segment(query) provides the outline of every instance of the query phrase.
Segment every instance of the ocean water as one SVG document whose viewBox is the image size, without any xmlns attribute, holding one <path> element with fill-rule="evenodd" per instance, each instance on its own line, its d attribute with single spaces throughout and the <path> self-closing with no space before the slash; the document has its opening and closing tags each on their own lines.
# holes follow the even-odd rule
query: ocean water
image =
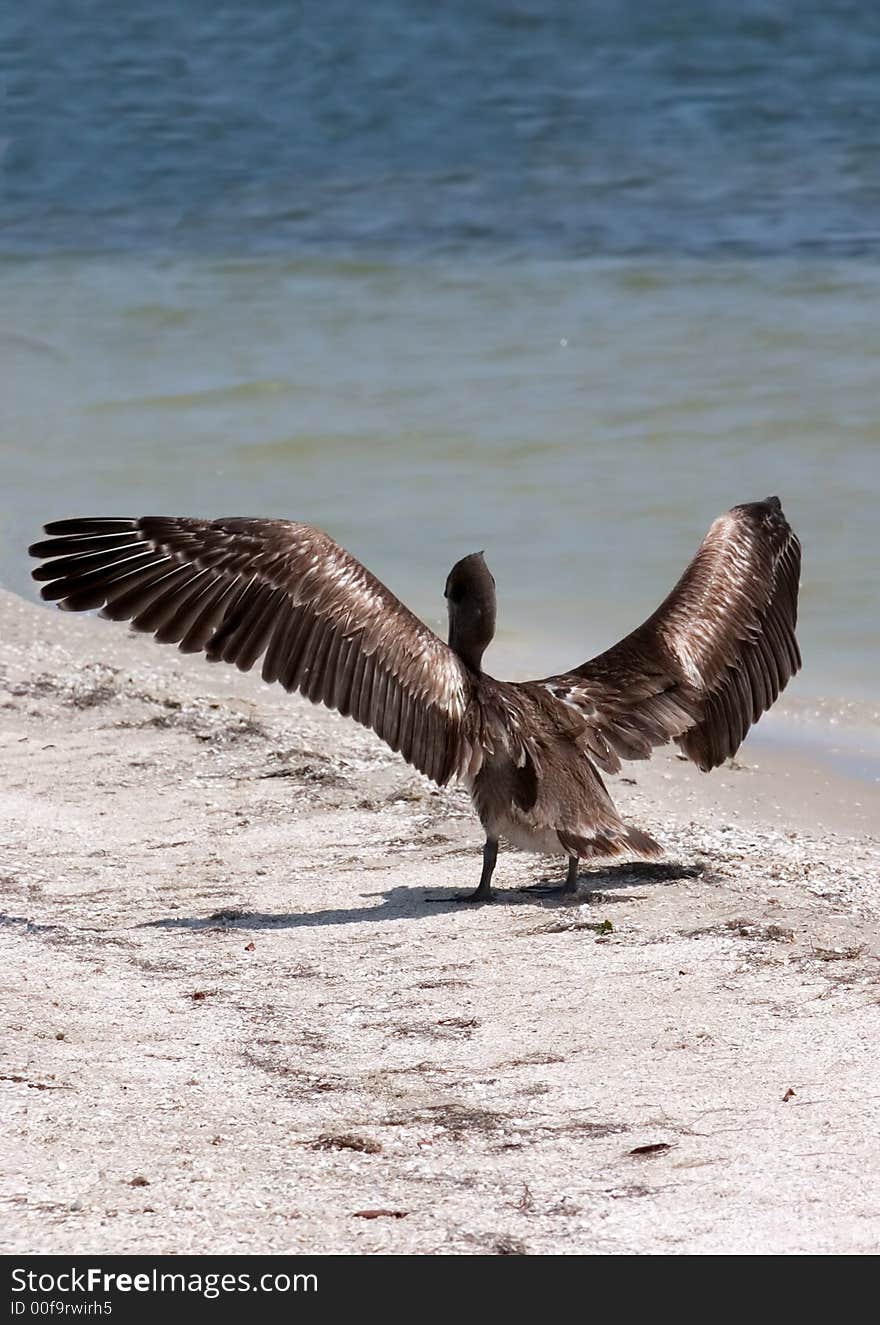
<svg viewBox="0 0 880 1325">
<path fill-rule="evenodd" d="M 74 250 L 291 252 L 360 256 L 364 248 L 424 256 L 561 257 L 655 253 L 877 255 L 880 239 L 877 123 L 880 118 L 880 9 L 874 0 L 618 0 L 445 0 L 137 0 L 120 6 L 105 0 L 30 0 L 0 12 L 0 144 L 4 148 L 0 247 L 41 253 Z"/>
<path fill-rule="evenodd" d="M 38 0 L 0 17 L 0 152 L 0 582 L 33 597 L 25 550 L 44 521 L 75 513 L 281 514 L 327 527 L 431 624 L 442 625 L 444 575 L 458 556 L 482 547 L 499 583 L 500 613 L 494 668 L 502 674 L 544 673 L 583 661 L 648 616 L 676 579 L 714 516 L 735 503 L 778 493 L 805 546 L 801 632 L 805 663 L 794 697 L 849 696 L 876 703 L 880 624 L 880 7 L 867 3 L 500 4 L 214 2 L 69 5 Z"/>
</svg>

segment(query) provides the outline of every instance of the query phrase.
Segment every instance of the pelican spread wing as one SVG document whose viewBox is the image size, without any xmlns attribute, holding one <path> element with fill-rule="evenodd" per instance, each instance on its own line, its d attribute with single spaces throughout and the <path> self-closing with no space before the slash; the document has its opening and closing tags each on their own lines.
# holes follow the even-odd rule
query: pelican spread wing
<svg viewBox="0 0 880 1325">
<path fill-rule="evenodd" d="M 800 545 L 775 498 L 735 507 L 714 522 L 697 553 L 670 594 L 648 620 L 612 648 L 571 671 L 543 682 L 557 697 L 585 717 L 587 751 L 606 771 L 618 771 L 621 759 L 648 758 L 653 747 L 673 740 L 702 770 L 711 770 L 737 751 L 751 725 L 767 710 L 802 664 L 795 633 L 800 566 Z"/>
<path fill-rule="evenodd" d="M 124 621 L 164 642 L 251 670 L 262 656 L 262 676 L 369 726 L 395 751 L 441 786 L 479 761 L 479 752 L 468 739 L 466 713 L 473 682 L 457 656 L 353 556 L 319 528 L 281 520 L 142 517 L 137 519 L 72 519 L 46 525 L 49 538 L 32 546 L 31 555 L 49 559 L 32 572 L 43 584 L 42 596 L 68 610 L 102 609 L 102 616 Z"/>
</svg>

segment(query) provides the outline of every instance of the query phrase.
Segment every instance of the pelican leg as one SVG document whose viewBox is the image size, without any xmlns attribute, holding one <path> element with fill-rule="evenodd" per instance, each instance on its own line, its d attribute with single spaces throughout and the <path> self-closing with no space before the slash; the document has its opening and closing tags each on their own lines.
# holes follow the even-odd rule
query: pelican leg
<svg viewBox="0 0 880 1325">
<path fill-rule="evenodd" d="M 483 851 L 483 867 L 480 882 L 476 890 L 472 893 L 459 895 L 456 899 L 461 902 L 488 902 L 492 900 L 491 880 L 497 859 L 498 851 L 498 839 L 487 838 Z"/>
<path fill-rule="evenodd" d="M 474 892 L 457 894 L 452 897 L 437 897 L 427 898 L 427 902 L 442 903 L 452 901 L 465 903 L 482 902 L 491 902 L 493 898 L 491 881 L 498 854 L 498 839 L 487 838 L 483 850 L 483 867 L 479 885 Z"/>
<path fill-rule="evenodd" d="M 569 856 L 567 875 L 564 883 L 554 884 L 535 884 L 519 890 L 520 891 L 543 895 L 557 895 L 572 896 L 577 894 L 578 888 L 577 884 L 579 863 L 579 856 Z"/>
</svg>

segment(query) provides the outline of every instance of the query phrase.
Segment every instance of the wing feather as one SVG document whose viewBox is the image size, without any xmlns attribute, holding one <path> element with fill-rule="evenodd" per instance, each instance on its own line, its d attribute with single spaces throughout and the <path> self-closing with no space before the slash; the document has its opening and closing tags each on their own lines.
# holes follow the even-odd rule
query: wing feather
<svg viewBox="0 0 880 1325">
<path fill-rule="evenodd" d="M 801 558 L 800 543 L 788 523 L 776 497 L 736 507 L 716 520 L 679 582 L 650 618 L 618 644 L 572 671 L 540 683 L 582 714 L 587 728 L 586 747 L 603 769 L 617 772 L 621 758 L 649 757 L 653 747 L 674 739 L 689 758 L 707 771 L 735 753 L 752 724 L 771 706 L 802 663 L 795 633 Z"/>
<path fill-rule="evenodd" d="M 46 525 L 46 537 L 30 549 L 42 562 L 33 570 L 44 598 L 68 610 L 102 609 L 102 616 L 125 621 L 186 652 L 203 651 L 210 661 L 225 661 L 248 671 L 262 658 L 262 675 L 371 727 L 408 761 L 441 784 L 475 764 L 475 740 L 470 733 L 474 679 L 454 653 L 359 562 L 330 537 L 314 527 L 286 521 L 231 518 L 211 521 L 163 517 L 71 519 Z"/>
</svg>

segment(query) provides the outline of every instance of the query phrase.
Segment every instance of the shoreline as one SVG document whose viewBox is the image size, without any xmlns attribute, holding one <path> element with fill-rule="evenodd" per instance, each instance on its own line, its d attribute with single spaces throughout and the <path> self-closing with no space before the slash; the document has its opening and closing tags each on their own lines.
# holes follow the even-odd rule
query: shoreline
<svg viewBox="0 0 880 1325">
<path fill-rule="evenodd" d="M 875 787 L 880 783 L 880 726 L 873 708 L 867 704 L 855 706 L 853 700 L 838 700 L 803 701 L 796 707 L 789 704 L 777 715 L 772 712 L 765 714 L 754 733 L 750 733 L 753 747 L 765 745 L 781 754 L 787 753 L 796 757 L 813 759 L 823 764 L 830 772 L 853 781 Z"/>
<path fill-rule="evenodd" d="M 820 764 L 828 774 L 855 791 L 859 786 L 880 787 L 880 705 L 863 695 L 852 697 L 828 692 L 806 695 L 789 691 L 783 694 L 770 711 L 751 729 L 735 762 L 758 765 L 760 760 L 813 767 Z M 210 667 L 202 660 L 190 659 L 116 625 L 108 642 L 95 634 L 93 638 L 98 657 L 128 659 L 128 650 L 155 649 L 186 667 L 194 666 L 209 681 L 227 669 Z M 514 681 L 545 674 L 531 649 L 523 644 L 513 648 L 509 641 L 494 646 L 490 671 Z M 0 586 L 0 618 L 16 604 L 57 619 L 90 623 L 101 631 L 108 625 L 95 614 L 60 614 L 54 606 L 26 598 Z M 277 687 L 264 687 L 257 674 L 238 678 L 254 699 L 271 694 L 284 699 Z M 792 683 L 797 692 L 803 679 L 803 672 Z M 287 702 L 306 704 L 297 697 L 287 697 Z M 653 758 L 663 758 L 661 750 Z M 632 767 L 645 767 L 637 761 Z M 443 629 L 436 622 L 432 628 Z"/>
<path fill-rule="evenodd" d="M 0 592 L 0 807 L 8 827 L 0 852 L 8 1037 L 0 1086 L 8 1097 L 12 1151 L 21 1159 L 0 1217 L 0 1245 L 17 1253 L 311 1252 L 441 1254 L 873 1253 L 880 1241 L 880 1117 L 873 1064 L 880 961 L 880 789 L 772 742 L 749 742 L 737 760 L 707 776 L 666 750 L 608 783 L 625 817 L 659 836 L 669 856 L 661 866 L 624 865 L 583 870 L 579 898 L 568 903 L 515 891 L 563 869 L 563 862 L 501 851 L 498 905 L 475 909 L 447 900 L 479 875 L 480 828 L 462 789 L 436 790 L 360 727 L 229 668 L 211 666 L 100 621 L 47 610 Z M 355 1219 L 361 1209 L 398 1209 L 401 1218 Z"/>
</svg>

